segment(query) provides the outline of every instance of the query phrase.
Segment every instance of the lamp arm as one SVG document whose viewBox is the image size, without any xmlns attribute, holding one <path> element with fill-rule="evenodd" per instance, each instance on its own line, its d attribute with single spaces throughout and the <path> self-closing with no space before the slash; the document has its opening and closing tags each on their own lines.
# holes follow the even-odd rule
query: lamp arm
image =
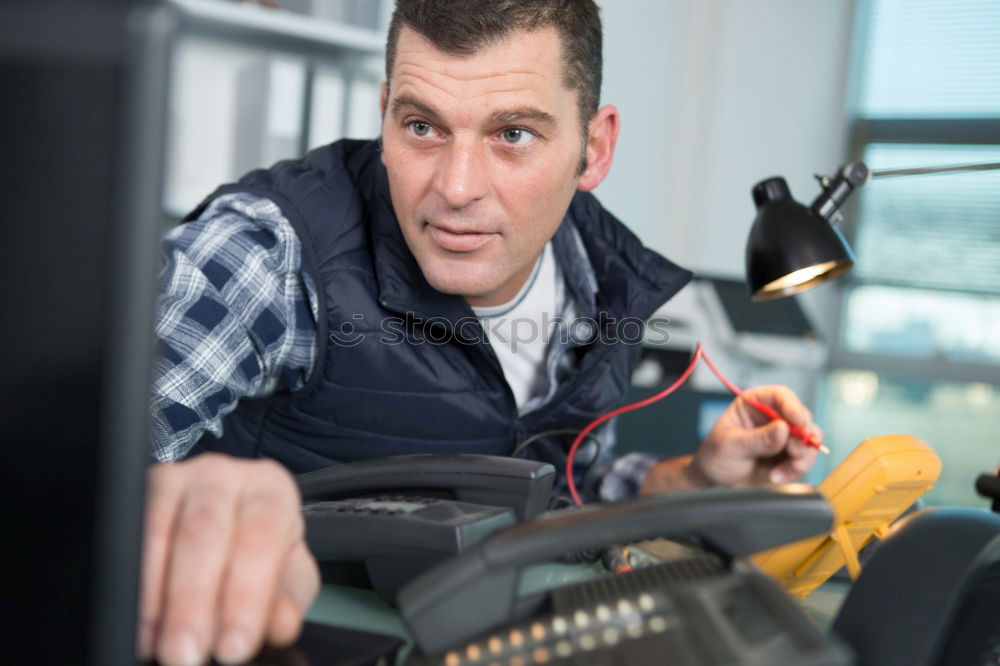
<svg viewBox="0 0 1000 666">
<path fill-rule="evenodd" d="M 988 171 L 1000 169 L 1000 162 L 896 169 L 870 171 L 864 163 L 857 161 L 842 166 L 834 177 L 817 176 L 823 190 L 810 207 L 813 212 L 832 224 L 838 220 L 840 207 L 853 192 L 873 178 L 879 178 L 947 173 Z"/>
<path fill-rule="evenodd" d="M 823 189 L 821 193 L 810 206 L 811 211 L 828 222 L 833 223 L 837 221 L 839 214 L 839 209 L 851 194 L 870 180 L 871 172 L 864 163 L 856 160 L 841 167 L 836 175 L 832 177 L 816 176 Z"/>
<path fill-rule="evenodd" d="M 995 170 L 1000 169 L 1000 162 L 986 163 L 960 165 L 910 168 L 879 170 L 871 172 L 871 177 L 876 178 L 931 174 L 961 172 L 971 172 Z"/>
</svg>

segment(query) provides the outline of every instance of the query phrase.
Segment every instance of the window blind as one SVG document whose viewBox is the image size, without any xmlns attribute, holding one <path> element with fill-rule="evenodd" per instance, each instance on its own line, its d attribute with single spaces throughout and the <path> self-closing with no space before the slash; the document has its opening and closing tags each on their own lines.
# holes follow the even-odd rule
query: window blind
<svg viewBox="0 0 1000 666">
<path fill-rule="evenodd" d="M 875 180 L 862 190 L 858 215 L 858 229 L 854 245 L 857 257 L 855 276 L 863 281 L 994 294 L 1000 294 L 1000 170 L 974 173 L 940 174 Z M 874 170 L 892 168 L 995 162 L 1000 162 L 1000 145 L 984 146 L 869 144 L 864 154 L 864 162 Z"/>
<path fill-rule="evenodd" d="M 859 41 L 857 109 L 863 117 L 879 118 L 1000 116 L 1000 0 L 862 0 L 859 8 L 858 35 Z"/>
</svg>

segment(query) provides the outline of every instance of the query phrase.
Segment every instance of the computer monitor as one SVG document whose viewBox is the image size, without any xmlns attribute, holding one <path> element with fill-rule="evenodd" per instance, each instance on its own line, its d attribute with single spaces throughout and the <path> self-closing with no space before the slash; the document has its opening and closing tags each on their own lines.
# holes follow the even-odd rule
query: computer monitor
<svg viewBox="0 0 1000 666">
<path fill-rule="evenodd" d="M 786 298 L 760 302 L 752 302 L 744 281 L 721 278 L 709 278 L 735 334 L 763 334 L 775 336 L 787 336 L 791 338 L 815 338 L 817 334 L 802 309 L 796 298 Z"/>
<path fill-rule="evenodd" d="M 153 303 L 161 200 L 166 85 L 174 14 L 167 7 L 145 3 L 107 2 L 32 2 L 0 5 L 0 225 L 0 314 L 0 435 L 3 441 L 3 499 L 0 557 L 6 635 L 4 663 L 133 664 L 138 584 L 144 470 L 149 461 L 147 423 Z"/>
</svg>

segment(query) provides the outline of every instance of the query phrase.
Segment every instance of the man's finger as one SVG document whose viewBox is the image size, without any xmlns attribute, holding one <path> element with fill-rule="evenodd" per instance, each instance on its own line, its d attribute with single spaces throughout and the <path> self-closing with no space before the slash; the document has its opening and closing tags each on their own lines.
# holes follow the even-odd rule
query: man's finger
<svg viewBox="0 0 1000 666">
<path fill-rule="evenodd" d="M 297 605 L 283 590 L 278 595 L 271 610 L 268 623 L 266 640 L 268 644 L 280 647 L 290 645 L 295 641 L 301 632 L 303 624 L 303 617 L 302 612 Z"/>
<path fill-rule="evenodd" d="M 150 469 L 148 474 L 144 529 L 139 622 L 137 640 L 137 651 L 140 657 L 148 659 L 153 657 L 159 628 L 165 571 L 170 542 L 184 484 L 181 476 L 177 474 L 173 465 L 156 465 Z"/>
<path fill-rule="evenodd" d="M 806 428 L 807 432 L 812 436 L 813 440 L 817 442 L 822 444 L 824 440 L 824 434 L 821 428 L 817 424 L 813 423 Z"/>
<path fill-rule="evenodd" d="M 224 584 L 219 630 L 214 652 L 218 660 L 225 662 L 245 661 L 258 650 L 264 638 L 270 613 L 275 600 L 278 585 L 286 560 L 303 533 L 302 520 L 296 506 L 297 499 L 294 494 L 273 490 L 283 487 L 275 477 L 272 484 L 265 481 L 246 490 L 241 502 L 233 537 L 228 574 Z M 276 466 L 272 475 L 276 477 L 281 473 Z"/>
<path fill-rule="evenodd" d="M 238 495 L 236 485 L 223 483 L 207 483 L 202 476 L 202 482 L 190 484 L 175 524 L 174 544 L 170 554 L 165 592 L 165 608 L 157 650 L 158 659 L 168 664 L 201 664 L 208 655 L 214 634 L 220 584 L 226 565 L 234 519 L 234 509 Z"/>
<path fill-rule="evenodd" d="M 819 452 L 816 448 L 806 445 L 795 437 L 789 440 L 784 452 L 787 457 L 771 471 L 768 478 L 771 483 L 789 483 L 797 480 L 809 471 Z"/>
<path fill-rule="evenodd" d="M 787 455 L 792 459 L 797 461 L 802 460 L 808 461 L 805 471 L 807 471 L 818 453 L 819 449 L 794 436 L 789 439 L 786 451 Z M 816 442 L 822 443 L 822 431 L 814 424 L 805 429 L 806 434 L 811 437 Z"/>
<path fill-rule="evenodd" d="M 784 483 L 790 483 L 797 480 L 807 471 L 809 466 L 804 459 L 787 459 L 772 469 L 768 477 L 770 482 L 775 484 Z"/>
<path fill-rule="evenodd" d="M 304 540 L 299 540 L 289 557 L 289 563 L 286 568 L 282 583 L 282 587 L 300 610 L 304 614 L 314 602 L 319 590 L 320 582 L 319 570 L 316 562 L 306 545 Z"/>
<path fill-rule="evenodd" d="M 762 402 L 775 409 L 782 418 L 794 425 L 805 428 L 812 424 L 812 414 L 792 390 L 783 385 L 753 387 L 746 393 L 751 397 Z"/>
<path fill-rule="evenodd" d="M 788 442 L 789 434 L 788 424 L 780 420 L 776 420 L 754 428 L 741 437 L 741 441 L 745 454 L 749 457 L 756 458 L 769 457 L 782 452 Z"/>
<path fill-rule="evenodd" d="M 803 458 L 807 455 L 809 451 L 813 451 L 817 450 L 808 445 L 802 440 L 794 436 L 790 436 L 784 451 L 789 458 L 793 460 L 798 460 Z"/>
<path fill-rule="evenodd" d="M 812 447 L 809 447 L 803 457 L 797 462 L 796 467 L 800 474 L 804 474 L 809 471 L 817 458 L 819 454 L 819 450 Z"/>
<path fill-rule="evenodd" d="M 301 631 L 303 617 L 315 599 L 318 592 L 320 581 L 318 566 L 302 540 L 293 549 L 286 564 L 279 591 L 272 610 L 267 634 L 269 643 L 276 645 L 286 645 L 292 643 Z"/>
<path fill-rule="evenodd" d="M 798 471 L 800 476 L 809 471 L 817 458 L 819 454 L 819 449 L 812 446 L 803 445 L 802 454 L 793 460 L 794 463 L 793 468 Z M 812 435 L 817 442 L 822 442 L 822 434 L 818 427 L 814 426 L 807 431 Z"/>
</svg>

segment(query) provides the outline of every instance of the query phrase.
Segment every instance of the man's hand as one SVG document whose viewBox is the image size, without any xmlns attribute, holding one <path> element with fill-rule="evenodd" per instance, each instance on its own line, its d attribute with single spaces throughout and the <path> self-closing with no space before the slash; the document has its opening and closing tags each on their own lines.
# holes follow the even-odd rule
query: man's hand
<svg viewBox="0 0 1000 666">
<path fill-rule="evenodd" d="M 761 386 L 745 391 L 747 395 L 773 408 L 784 420 L 771 420 L 740 398 L 734 400 L 693 455 L 663 461 L 652 468 L 643 483 L 642 490 L 644 494 L 716 485 L 740 486 L 791 482 L 808 472 L 819 451 L 789 434 L 788 423 L 796 425 L 815 436 L 817 441 L 822 441 L 822 432 L 813 422 L 809 411 L 791 390 L 783 386 Z"/>
<path fill-rule="evenodd" d="M 789 434 L 788 422 L 814 435 L 817 441 L 822 441 L 822 432 L 813 422 L 811 414 L 791 390 L 783 386 L 761 386 L 746 391 L 747 395 L 773 408 L 784 420 L 772 421 L 739 397 L 728 407 L 695 453 L 692 462 L 696 472 L 702 474 L 709 483 L 727 485 L 757 485 L 767 483 L 783 483 L 796 480 L 808 471 L 816 458 L 818 451 Z"/>
<path fill-rule="evenodd" d="M 302 618 L 318 592 L 319 580 L 317 566 L 303 542 L 304 528 L 297 489 L 289 473 L 272 461 L 247 461 L 214 454 L 204 454 L 183 463 L 155 465 L 149 472 L 144 542 L 141 603 L 137 644 L 140 657 L 154 657 L 168 666 L 196 666 L 211 656 L 224 663 L 248 660 L 265 641 L 279 646 L 293 642 L 301 630 Z"/>
</svg>

